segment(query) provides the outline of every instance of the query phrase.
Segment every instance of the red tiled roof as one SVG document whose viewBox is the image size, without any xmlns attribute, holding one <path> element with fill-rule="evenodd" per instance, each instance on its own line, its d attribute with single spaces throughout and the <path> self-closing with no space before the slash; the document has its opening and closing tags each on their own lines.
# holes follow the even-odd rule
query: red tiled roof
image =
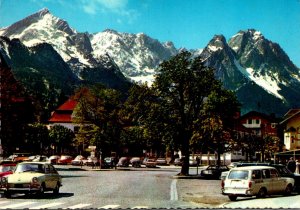
<svg viewBox="0 0 300 210">
<path fill-rule="evenodd" d="M 57 110 L 71 110 L 73 111 L 77 104 L 77 101 L 70 99 L 67 101 L 58 108 Z"/>
<path fill-rule="evenodd" d="M 75 108 L 77 104 L 77 101 L 70 99 L 69 99 L 64 103 L 59 107 L 59 108 L 54 111 L 49 120 L 49 122 L 54 123 L 72 123 L 72 115 L 73 111 Z"/>
<path fill-rule="evenodd" d="M 71 123 L 72 121 L 72 117 L 71 119 L 72 112 L 71 114 L 69 113 L 64 112 L 62 113 L 54 112 L 49 120 L 49 122 L 58 122 L 56 123 L 60 122 Z"/>
</svg>

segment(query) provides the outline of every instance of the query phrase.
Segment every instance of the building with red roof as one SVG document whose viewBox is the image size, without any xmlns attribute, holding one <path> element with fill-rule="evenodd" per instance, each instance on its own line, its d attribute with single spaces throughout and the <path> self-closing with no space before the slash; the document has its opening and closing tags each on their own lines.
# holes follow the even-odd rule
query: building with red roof
<svg viewBox="0 0 300 210">
<path fill-rule="evenodd" d="M 52 113 L 50 119 L 48 120 L 49 124 L 49 127 L 53 126 L 58 124 L 66 127 L 72 130 L 72 131 L 76 131 L 77 127 L 78 127 L 77 125 L 73 123 L 73 112 L 78 102 L 72 99 L 68 99 L 67 101 L 60 106 L 53 112 Z"/>
</svg>

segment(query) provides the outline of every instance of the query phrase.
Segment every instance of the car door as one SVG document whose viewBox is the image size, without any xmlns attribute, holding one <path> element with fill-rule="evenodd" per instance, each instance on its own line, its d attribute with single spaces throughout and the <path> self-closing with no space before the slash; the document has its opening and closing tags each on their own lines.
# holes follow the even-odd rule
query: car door
<svg viewBox="0 0 300 210">
<path fill-rule="evenodd" d="M 285 183 L 284 179 L 282 179 L 279 175 L 277 170 L 275 169 L 270 169 L 270 174 L 272 182 L 274 192 L 280 192 L 284 190 L 285 188 Z"/>
<path fill-rule="evenodd" d="M 59 183 L 60 179 L 60 176 L 52 165 L 49 165 L 50 172 L 51 176 L 51 187 L 53 190 L 56 186 L 58 181 Z"/>
<path fill-rule="evenodd" d="M 273 184 L 273 180 L 271 179 L 270 170 L 268 169 L 262 169 L 262 170 L 263 186 L 267 188 L 267 192 L 270 193 L 274 193 Z"/>
<path fill-rule="evenodd" d="M 51 178 L 49 174 L 50 174 L 49 170 L 50 172 L 49 166 L 48 164 L 44 164 L 43 166 L 44 170 L 45 182 L 46 188 L 51 188 L 51 184 L 52 186 L 51 182 Z"/>
<path fill-rule="evenodd" d="M 254 170 L 252 171 L 250 180 L 254 182 L 253 186 L 252 184 L 253 193 L 256 194 L 257 194 L 263 185 L 262 171 L 258 169 L 256 170 Z"/>
</svg>

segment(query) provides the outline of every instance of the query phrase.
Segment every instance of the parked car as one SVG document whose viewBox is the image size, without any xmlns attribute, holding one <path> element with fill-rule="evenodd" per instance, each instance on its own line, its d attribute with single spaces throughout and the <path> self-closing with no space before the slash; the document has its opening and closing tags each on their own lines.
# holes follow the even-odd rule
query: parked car
<svg viewBox="0 0 300 210">
<path fill-rule="evenodd" d="M 133 167 L 141 167 L 142 162 L 140 157 L 134 157 L 130 159 L 130 163 L 132 166 Z"/>
<path fill-rule="evenodd" d="M 118 162 L 117 165 L 119 167 L 128 167 L 129 165 L 129 158 L 127 157 L 121 157 Z"/>
<path fill-rule="evenodd" d="M 142 165 L 146 165 L 146 163 L 149 158 L 147 157 L 145 157 L 142 161 Z"/>
<path fill-rule="evenodd" d="M 68 155 L 63 155 L 57 160 L 57 164 L 64 165 L 66 165 L 71 164 L 71 163 L 73 159 L 73 157 Z"/>
<path fill-rule="evenodd" d="M 53 165 L 45 162 L 22 162 L 17 165 L 14 173 L 6 177 L 2 177 L 0 181 L 0 192 L 4 194 L 6 197 L 10 197 L 11 194 L 18 193 L 26 193 L 24 194 L 35 193 L 42 194 L 47 191 L 53 191 L 54 194 L 58 194 L 59 190 L 62 185 L 62 179 L 56 170 Z"/>
<path fill-rule="evenodd" d="M 146 160 L 148 161 L 145 162 L 145 166 L 149 168 L 155 168 L 157 165 L 156 160 L 154 158 L 150 158 Z"/>
<path fill-rule="evenodd" d="M 18 156 L 14 154 L 12 155 L 11 155 L 2 161 L 12 161 L 13 163 L 14 158 Z"/>
<path fill-rule="evenodd" d="M 32 155 L 34 156 L 29 156 L 27 162 L 30 161 L 34 160 L 37 156 L 38 155 Z"/>
<path fill-rule="evenodd" d="M 184 161 L 180 158 L 176 158 L 174 161 L 174 165 L 177 166 L 181 166 L 183 162 Z"/>
<path fill-rule="evenodd" d="M 197 160 L 191 157 L 189 159 L 189 166 L 197 166 L 198 162 L 197 164 Z"/>
<path fill-rule="evenodd" d="M 232 168 L 229 172 L 224 180 L 222 180 L 221 189 L 223 195 L 227 195 L 231 201 L 235 201 L 239 197 L 250 197 L 255 196 L 259 198 L 263 198 L 268 194 L 283 194 L 290 195 L 292 191 L 294 183 L 294 179 L 287 177 L 280 177 L 279 173 L 274 167 L 266 166 L 248 166 L 246 167 L 240 167 Z"/>
<path fill-rule="evenodd" d="M 168 165 L 167 162 L 166 158 L 157 158 L 156 160 L 156 164 L 159 165 Z"/>
<path fill-rule="evenodd" d="M 116 157 L 107 157 L 105 158 L 104 159 L 104 167 L 107 168 L 114 168 L 115 167 L 117 163 L 116 162 Z"/>
<path fill-rule="evenodd" d="M 57 164 L 59 159 L 60 159 L 60 156 L 58 155 L 53 155 L 48 158 L 48 162 L 52 164 Z"/>
<path fill-rule="evenodd" d="M 296 193 L 300 194 L 300 174 L 294 173 L 291 172 L 286 166 L 282 164 L 264 163 L 251 162 L 243 163 L 242 162 L 240 163 L 235 164 L 235 167 L 239 167 L 254 166 L 271 166 L 277 169 L 277 170 L 281 177 L 288 177 L 293 178 L 295 182 L 293 191 L 298 192 Z M 226 176 L 228 172 L 222 172 L 221 179 L 224 179 Z"/>
<path fill-rule="evenodd" d="M 207 168 L 201 171 L 201 176 L 205 178 L 212 179 L 220 179 L 222 172 L 227 171 L 229 171 L 229 168 L 225 165 L 209 165 Z"/>
<path fill-rule="evenodd" d="M 13 162 L 17 163 L 25 161 L 29 161 L 29 157 L 32 156 L 30 153 L 14 153 L 13 156 Z"/>
<path fill-rule="evenodd" d="M 38 155 L 31 161 L 36 162 L 47 162 L 48 161 L 48 157 L 43 155 Z"/>
<path fill-rule="evenodd" d="M 241 163 L 239 162 L 232 162 L 228 165 L 228 169 L 229 167 L 230 169 L 235 167 L 239 164 Z"/>
<path fill-rule="evenodd" d="M 98 158 L 97 157 L 93 157 L 89 156 L 87 159 L 86 164 L 88 166 L 92 166 L 93 167 L 101 165 L 100 164 L 100 162 Z"/>
<path fill-rule="evenodd" d="M 16 167 L 16 163 L 3 163 L 5 164 L 1 164 L 0 167 L 0 177 L 8 176 L 8 175 L 12 174 L 14 170 Z"/>
<path fill-rule="evenodd" d="M 86 164 L 87 160 L 87 158 L 85 158 L 85 157 L 81 155 L 77 155 L 71 162 L 71 165 L 78 166 L 79 165 L 83 166 L 82 165 Z"/>
</svg>

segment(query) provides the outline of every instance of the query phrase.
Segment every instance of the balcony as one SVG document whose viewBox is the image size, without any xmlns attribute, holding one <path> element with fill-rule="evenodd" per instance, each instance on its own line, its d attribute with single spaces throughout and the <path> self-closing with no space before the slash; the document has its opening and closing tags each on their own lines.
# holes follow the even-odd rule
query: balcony
<svg viewBox="0 0 300 210">
<path fill-rule="evenodd" d="M 261 124 L 243 124 L 243 126 L 245 126 L 247 128 L 261 128 Z"/>
</svg>

